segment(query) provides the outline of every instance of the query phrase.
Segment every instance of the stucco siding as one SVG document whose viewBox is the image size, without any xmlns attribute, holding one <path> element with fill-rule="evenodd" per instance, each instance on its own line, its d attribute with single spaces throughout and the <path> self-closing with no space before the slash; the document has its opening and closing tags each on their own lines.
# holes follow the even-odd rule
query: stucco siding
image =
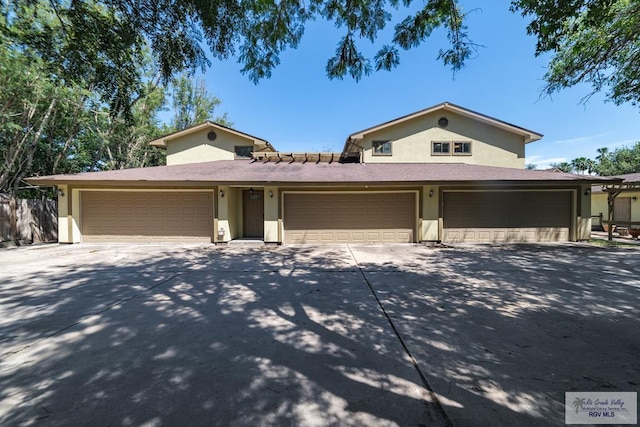
<svg viewBox="0 0 640 427">
<path fill-rule="evenodd" d="M 253 145 L 253 142 L 240 136 L 220 131 L 216 131 L 217 137 L 214 141 L 207 140 L 207 135 L 212 129 L 205 129 L 168 142 L 166 150 L 167 154 L 167 165 L 172 165 L 213 161 L 222 160 L 231 160 L 235 159 L 234 146 L 246 146 Z"/>
<path fill-rule="evenodd" d="M 68 207 L 70 194 L 69 196 L 68 185 L 60 185 L 58 188 L 58 239 L 59 243 L 73 243 L 69 228 L 70 230 L 70 218 L 71 212 Z"/>
<path fill-rule="evenodd" d="M 632 193 L 628 193 L 626 196 L 632 198 L 631 205 L 631 221 L 640 221 L 640 192 L 636 192 Z M 633 196 L 637 199 L 633 201 Z"/>
<path fill-rule="evenodd" d="M 71 202 L 72 208 L 72 212 L 70 226 L 70 230 L 72 238 L 72 243 L 79 243 L 82 241 L 81 228 L 80 230 L 81 218 L 80 191 L 81 190 L 73 188 L 71 192 L 72 194 L 72 198 Z"/>
<path fill-rule="evenodd" d="M 592 199 L 590 193 L 591 185 L 583 185 L 576 194 L 577 199 L 578 198 L 577 208 L 576 229 L 576 240 L 580 241 L 584 240 L 585 241 L 590 239 L 592 226 L 591 211 L 591 205 Z"/>
<path fill-rule="evenodd" d="M 523 137 L 481 122 L 450 112 L 435 112 L 435 113 L 418 118 L 368 134 L 358 144 L 364 148 L 363 160 L 368 163 L 382 163 L 386 162 L 409 163 L 423 162 L 440 163 L 463 163 L 505 167 L 524 168 L 525 162 L 525 145 Z M 432 155 L 432 142 L 455 142 L 471 142 L 471 155 Z M 373 155 L 373 141 L 392 141 L 392 155 Z M 446 117 L 449 122 L 446 128 L 438 127 L 438 121 L 439 117 Z"/>
<path fill-rule="evenodd" d="M 607 197 L 607 193 L 592 193 L 591 200 L 591 215 L 594 216 L 603 215 L 604 219 L 606 219 L 608 212 Z"/>
<path fill-rule="evenodd" d="M 264 201 L 265 205 L 264 214 L 264 241 L 268 243 L 279 243 L 279 220 L 278 222 L 279 205 L 278 201 L 279 199 L 277 187 L 264 187 Z"/>
<path fill-rule="evenodd" d="M 229 217 L 229 206 L 230 194 L 229 187 L 225 186 L 219 186 L 217 196 L 216 194 L 217 202 L 217 213 L 218 217 L 217 222 L 217 229 L 215 230 L 217 242 L 226 242 L 230 240 L 232 235 Z"/>
<path fill-rule="evenodd" d="M 424 186 L 422 190 L 422 223 L 420 241 L 440 241 L 439 230 L 439 186 Z"/>
<path fill-rule="evenodd" d="M 607 193 L 592 193 L 591 198 L 591 216 L 598 216 L 601 212 L 606 221 L 608 213 Z M 631 221 L 640 221 L 640 191 L 636 192 L 628 192 L 622 193 L 617 197 L 627 197 L 631 198 Z M 594 219 L 594 224 L 597 224 L 598 219 Z M 632 200 L 635 196 L 636 200 Z"/>
<path fill-rule="evenodd" d="M 228 193 L 228 216 L 230 231 L 230 238 L 234 239 L 241 237 L 242 223 L 242 190 L 238 188 L 229 188 Z"/>
</svg>

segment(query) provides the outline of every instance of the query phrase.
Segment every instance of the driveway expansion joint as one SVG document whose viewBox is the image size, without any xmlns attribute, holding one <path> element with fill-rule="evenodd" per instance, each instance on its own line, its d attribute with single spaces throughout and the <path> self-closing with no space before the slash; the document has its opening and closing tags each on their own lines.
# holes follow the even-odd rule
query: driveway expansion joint
<svg viewBox="0 0 640 427">
<path fill-rule="evenodd" d="M 428 380 L 420 368 L 417 362 L 392 320 L 367 277 L 365 272 L 355 256 L 350 245 L 346 244 L 352 258 L 357 268 L 364 280 L 393 331 L 417 372 L 423 383 L 423 385 L 429 394 L 437 411 L 441 414 L 447 426 L 451 426 L 453 425 L 437 395 L 431 386 Z"/>
</svg>

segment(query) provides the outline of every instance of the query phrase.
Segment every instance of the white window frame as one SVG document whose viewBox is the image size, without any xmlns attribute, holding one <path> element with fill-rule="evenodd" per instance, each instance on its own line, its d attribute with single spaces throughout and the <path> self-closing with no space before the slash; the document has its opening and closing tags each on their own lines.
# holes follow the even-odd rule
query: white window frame
<svg viewBox="0 0 640 427">
<path fill-rule="evenodd" d="M 372 142 L 372 154 L 375 156 L 392 156 L 393 151 L 392 146 L 392 141 L 384 140 L 377 140 Z M 388 143 L 389 153 L 377 151 L 378 147 L 382 147 L 386 145 Z"/>
<path fill-rule="evenodd" d="M 472 141 L 432 141 L 431 146 L 431 156 L 472 156 Z M 446 146 L 448 150 L 446 152 L 442 151 L 436 151 L 436 145 L 440 145 L 442 148 Z M 461 151 L 456 151 L 456 145 L 460 146 L 462 150 L 464 150 L 465 145 L 468 147 L 468 151 Z"/>
</svg>

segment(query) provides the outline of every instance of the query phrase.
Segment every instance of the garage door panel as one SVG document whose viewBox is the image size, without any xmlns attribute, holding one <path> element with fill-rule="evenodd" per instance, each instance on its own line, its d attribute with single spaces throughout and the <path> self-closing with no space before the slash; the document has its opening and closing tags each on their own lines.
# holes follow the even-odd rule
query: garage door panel
<svg viewBox="0 0 640 427">
<path fill-rule="evenodd" d="M 493 230 L 463 229 L 445 229 L 444 232 L 443 240 L 450 243 L 496 242 L 545 242 L 568 241 L 570 236 L 568 230 L 564 228 L 553 229 L 545 228 L 532 228 L 528 229 L 500 230 L 498 229 Z"/>
<path fill-rule="evenodd" d="M 571 216 L 571 191 L 540 191 L 466 192 L 445 192 L 443 198 L 443 240 L 447 242 L 527 242 L 550 241 L 566 241 L 570 239 Z"/>
<path fill-rule="evenodd" d="M 415 193 L 369 193 L 365 194 L 351 193 L 343 194 L 303 193 L 285 194 L 284 226 L 286 243 L 334 243 L 413 242 L 415 223 Z"/>
<path fill-rule="evenodd" d="M 193 193 L 159 192 L 89 192 L 82 192 L 82 232 L 83 242 L 212 242 L 213 219 L 212 193 L 203 192 Z"/>
</svg>

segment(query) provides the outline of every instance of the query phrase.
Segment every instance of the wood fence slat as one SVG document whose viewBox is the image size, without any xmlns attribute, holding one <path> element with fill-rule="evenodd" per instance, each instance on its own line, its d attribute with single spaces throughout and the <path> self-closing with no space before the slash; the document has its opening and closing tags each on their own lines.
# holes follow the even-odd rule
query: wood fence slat
<svg viewBox="0 0 640 427">
<path fill-rule="evenodd" d="M 57 234 L 57 201 L 53 200 L 39 199 L 16 199 L 5 194 L 0 194 L 0 242 L 15 241 L 25 241 L 34 243 L 43 242 L 56 242 L 58 237 Z"/>
</svg>

